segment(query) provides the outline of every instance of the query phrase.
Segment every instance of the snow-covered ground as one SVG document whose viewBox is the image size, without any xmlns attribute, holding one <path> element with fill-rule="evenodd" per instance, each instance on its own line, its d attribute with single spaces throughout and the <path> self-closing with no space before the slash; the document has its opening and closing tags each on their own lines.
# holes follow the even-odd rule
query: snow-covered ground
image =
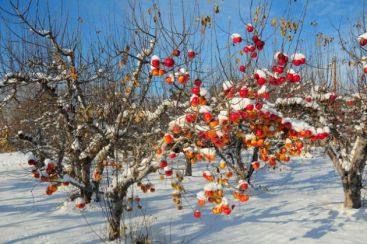
<svg viewBox="0 0 367 244">
<path fill-rule="evenodd" d="M 263 175 L 258 174 L 254 183 L 258 186 L 267 186 L 266 190 L 256 191 L 256 196 L 251 197 L 248 203 L 236 203 L 236 207 L 230 216 L 209 214 L 209 208 L 202 207 L 202 219 L 195 219 L 192 212 L 198 208 L 194 196 L 204 182 L 198 170 L 194 169 L 196 176 L 186 179 L 186 187 L 189 191 L 185 199 L 184 210 L 178 211 L 172 201 L 170 182 L 165 180 L 158 183 L 157 176 L 151 179 L 156 185 L 156 193 L 143 194 L 137 189 L 133 190 L 142 197 L 143 209 L 130 212 L 125 217 L 128 228 L 137 229 L 142 226 L 142 216 L 146 216 L 147 221 L 151 223 L 151 234 L 155 240 L 167 243 L 329 243 L 367 243 L 367 212 L 365 207 L 358 210 L 345 210 L 342 205 L 343 195 L 340 181 L 329 160 L 321 156 L 310 159 L 298 159 L 278 170 L 263 170 Z M 90 204 L 84 212 L 74 209 L 72 203 L 66 201 L 66 195 L 69 190 L 65 187 L 52 196 L 46 196 L 45 191 L 47 184 L 38 183 L 28 175 L 24 155 L 17 153 L 0 154 L 0 243 L 100 243 L 105 236 L 106 230 L 105 218 L 98 203 Z"/>
</svg>

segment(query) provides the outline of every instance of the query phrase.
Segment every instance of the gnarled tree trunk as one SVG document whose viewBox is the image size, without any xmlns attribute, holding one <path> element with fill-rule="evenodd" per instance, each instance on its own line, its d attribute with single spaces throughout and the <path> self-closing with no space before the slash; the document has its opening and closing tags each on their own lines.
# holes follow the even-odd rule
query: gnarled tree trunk
<svg viewBox="0 0 367 244">
<path fill-rule="evenodd" d="M 344 202 L 344 206 L 347 208 L 359 208 L 362 206 L 361 197 L 362 179 L 361 175 L 357 172 L 353 170 L 351 170 L 347 172 L 344 172 L 344 174 L 342 177 L 342 181 L 344 192 L 345 199 Z"/>
<path fill-rule="evenodd" d="M 111 209 L 111 216 L 109 220 L 109 225 L 108 229 L 109 239 L 111 241 L 119 239 L 121 235 L 120 231 L 121 217 L 121 216 L 123 212 L 123 198 L 118 197 L 112 202 Z"/>
<path fill-rule="evenodd" d="M 88 160 L 83 160 L 81 161 L 82 165 L 81 170 L 82 181 L 85 186 L 85 189 L 82 190 L 82 196 L 84 199 L 86 203 L 90 203 L 92 198 L 93 192 L 93 191 L 90 179 L 90 164 L 91 164 L 90 160 L 86 159 Z"/>
<path fill-rule="evenodd" d="M 367 157 L 367 138 L 364 136 L 360 136 L 356 139 L 353 151 L 353 155 L 351 155 L 350 164 L 347 169 L 342 166 L 341 160 L 345 160 L 340 155 L 340 153 L 335 152 L 335 149 L 333 149 L 332 145 L 327 146 L 326 151 L 328 155 L 332 161 L 336 169 L 341 177 L 344 193 L 344 206 L 347 208 L 360 208 L 362 205 L 361 197 L 362 181 L 362 174 L 366 163 Z"/>
</svg>

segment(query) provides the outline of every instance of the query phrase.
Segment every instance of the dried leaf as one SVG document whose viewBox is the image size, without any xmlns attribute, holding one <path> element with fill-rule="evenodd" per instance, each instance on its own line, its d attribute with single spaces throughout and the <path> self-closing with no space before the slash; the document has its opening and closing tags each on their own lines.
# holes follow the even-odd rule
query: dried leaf
<svg viewBox="0 0 367 244">
<path fill-rule="evenodd" d="M 74 79 L 74 82 L 77 78 L 77 72 L 75 66 L 72 66 L 71 69 L 71 77 L 73 81 Z"/>
<path fill-rule="evenodd" d="M 277 20 L 275 18 L 271 20 L 271 26 L 275 27 L 277 24 Z"/>
</svg>

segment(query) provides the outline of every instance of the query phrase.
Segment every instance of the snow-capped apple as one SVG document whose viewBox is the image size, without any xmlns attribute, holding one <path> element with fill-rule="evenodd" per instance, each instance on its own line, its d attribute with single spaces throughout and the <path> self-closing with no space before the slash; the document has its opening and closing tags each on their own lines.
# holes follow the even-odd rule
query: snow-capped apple
<svg viewBox="0 0 367 244">
<path fill-rule="evenodd" d="M 235 33 L 231 35 L 231 37 L 233 44 L 237 44 L 241 43 L 242 39 L 241 35 L 237 33 Z"/>
<path fill-rule="evenodd" d="M 244 98 L 248 96 L 249 94 L 249 90 L 245 87 L 244 87 L 240 89 L 239 93 L 240 97 Z"/>
<path fill-rule="evenodd" d="M 160 64 L 160 60 L 158 56 L 157 55 L 153 55 L 151 59 L 151 65 L 155 68 L 159 68 Z"/>
<path fill-rule="evenodd" d="M 84 198 L 79 197 L 79 198 L 76 199 L 76 203 L 75 207 L 81 209 L 85 208 L 86 204 Z"/>
<path fill-rule="evenodd" d="M 254 29 L 253 25 L 249 23 L 250 24 L 247 24 L 246 28 L 248 32 L 253 32 L 254 30 Z"/>
<path fill-rule="evenodd" d="M 361 35 L 358 37 L 359 44 L 362 46 L 363 46 L 367 45 L 367 33 L 365 33 Z"/>
</svg>

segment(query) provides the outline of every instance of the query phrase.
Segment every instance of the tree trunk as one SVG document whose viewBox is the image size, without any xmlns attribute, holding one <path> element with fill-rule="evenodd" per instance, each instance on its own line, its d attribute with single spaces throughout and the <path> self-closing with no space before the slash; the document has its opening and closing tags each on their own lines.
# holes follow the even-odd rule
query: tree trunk
<svg viewBox="0 0 367 244">
<path fill-rule="evenodd" d="M 186 163 L 185 176 L 192 176 L 192 167 L 191 160 L 188 158 L 186 158 Z"/>
<path fill-rule="evenodd" d="M 121 235 L 120 231 L 121 217 L 123 211 L 122 200 L 117 200 L 117 201 L 112 203 L 111 216 L 109 220 L 109 226 L 108 230 L 109 236 L 109 240 L 112 241 L 119 239 Z"/>
<path fill-rule="evenodd" d="M 346 171 L 342 177 L 342 181 L 344 192 L 344 207 L 349 208 L 359 208 L 362 206 L 361 197 L 362 179 L 361 175 L 357 174 L 359 173 L 353 170 L 347 172 Z"/>
<path fill-rule="evenodd" d="M 84 199 L 86 203 L 90 203 L 92 198 L 93 192 L 92 186 L 90 180 L 90 163 L 89 161 L 87 162 L 82 161 L 82 176 L 82 181 L 85 186 L 85 190 L 84 190 L 81 192 Z"/>
<path fill-rule="evenodd" d="M 327 146 L 326 151 L 328 155 L 332 161 L 336 169 L 341 177 L 344 193 L 344 206 L 347 208 L 360 208 L 362 205 L 361 195 L 362 181 L 362 173 L 364 169 L 367 158 L 367 141 L 365 137 L 357 137 L 355 144 L 353 148 L 353 153 L 349 169 L 347 170 L 342 167 L 340 160 L 341 156 L 336 153 L 332 146 Z"/>
</svg>

